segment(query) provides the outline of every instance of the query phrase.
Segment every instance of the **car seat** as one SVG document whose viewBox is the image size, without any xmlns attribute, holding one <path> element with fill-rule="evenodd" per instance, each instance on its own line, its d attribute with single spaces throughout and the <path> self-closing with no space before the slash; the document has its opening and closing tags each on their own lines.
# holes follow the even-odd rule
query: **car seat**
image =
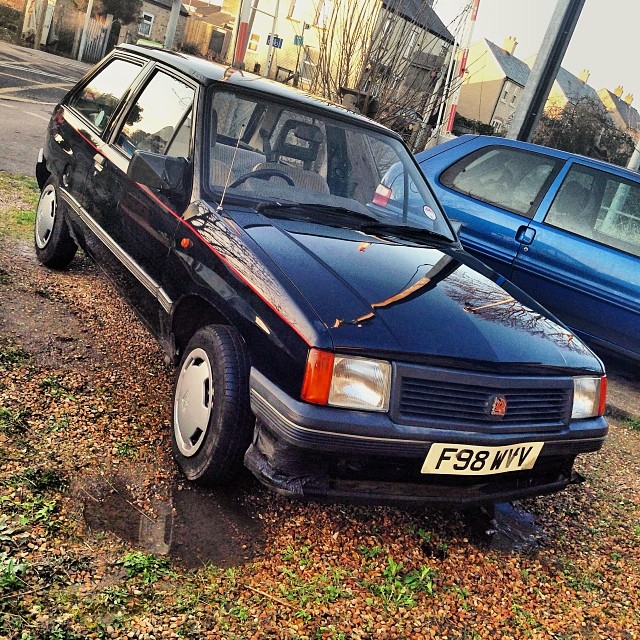
<svg viewBox="0 0 640 640">
<path fill-rule="evenodd" d="M 281 171 L 291 177 L 297 187 L 305 190 L 325 193 L 329 193 L 329 188 L 326 180 L 311 168 L 317 156 L 324 139 L 322 131 L 318 126 L 288 118 L 284 123 L 279 133 L 275 144 L 272 149 L 265 149 L 265 154 L 270 160 L 256 164 L 253 170 L 268 169 Z M 281 159 L 287 158 L 301 161 L 302 166 L 288 164 Z M 274 177 L 273 181 L 282 179 Z"/>
</svg>

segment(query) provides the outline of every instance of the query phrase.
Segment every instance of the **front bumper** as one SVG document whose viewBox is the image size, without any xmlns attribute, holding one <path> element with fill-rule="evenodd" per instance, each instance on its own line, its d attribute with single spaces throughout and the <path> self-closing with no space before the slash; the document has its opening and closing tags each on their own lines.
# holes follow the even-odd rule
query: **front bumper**
<svg viewBox="0 0 640 640">
<path fill-rule="evenodd" d="M 251 407 L 258 420 L 254 441 L 245 456 L 245 464 L 262 482 L 278 492 L 293 497 L 328 497 L 378 503 L 443 503 L 464 505 L 485 504 L 550 493 L 561 490 L 577 479 L 572 469 L 576 454 L 600 450 L 607 432 L 607 422 L 602 418 L 577 421 L 562 430 L 547 434 L 498 432 L 488 433 L 435 429 L 394 423 L 387 414 L 315 406 L 295 400 L 284 393 L 261 373 L 253 368 L 250 383 Z M 433 442 L 487 446 L 511 445 L 544 440 L 544 447 L 533 469 L 486 476 L 432 476 L 421 474 L 420 469 Z"/>
</svg>

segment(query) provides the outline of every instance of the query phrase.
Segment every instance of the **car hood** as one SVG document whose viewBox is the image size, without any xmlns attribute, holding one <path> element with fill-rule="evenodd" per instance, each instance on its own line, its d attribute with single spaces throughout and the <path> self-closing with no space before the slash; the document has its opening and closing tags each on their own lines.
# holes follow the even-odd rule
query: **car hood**
<svg viewBox="0 0 640 640">
<path fill-rule="evenodd" d="M 529 307 L 513 297 L 521 292 L 507 284 L 508 291 L 492 280 L 501 278 L 456 246 L 436 243 L 432 246 L 422 246 L 351 230 L 293 220 L 271 220 L 259 215 L 260 223 L 243 224 L 244 230 L 261 248 L 295 287 L 320 319 L 331 336 L 335 349 L 394 357 L 431 362 L 462 361 L 508 366 L 537 365 L 542 367 L 577 368 L 592 371 L 600 370 L 599 361 L 569 330 L 547 317 L 534 302 Z"/>
</svg>

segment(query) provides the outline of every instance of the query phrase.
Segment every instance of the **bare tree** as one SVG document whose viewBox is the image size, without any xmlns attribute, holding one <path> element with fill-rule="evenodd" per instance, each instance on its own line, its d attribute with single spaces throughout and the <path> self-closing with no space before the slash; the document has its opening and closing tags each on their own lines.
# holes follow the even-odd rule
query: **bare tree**
<svg viewBox="0 0 640 640">
<path fill-rule="evenodd" d="M 438 97 L 445 89 L 442 81 L 451 44 L 437 32 L 430 3 L 413 0 L 332 0 L 332 9 L 319 33 L 319 54 L 311 91 L 334 101 L 340 101 L 346 91 L 351 91 L 357 98 L 357 106 L 359 110 L 396 129 L 413 119 L 417 122 L 427 118 L 436 109 Z"/>
<path fill-rule="evenodd" d="M 546 108 L 537 126 L 533 142 L 579 154 L 585 155 L 625 166 L 634 149 L 634 142 L 630 135 L 617 127 L 600 101 L 584 97 L 569 102 L 565 105 L 552 104 Z"/>
</svg>

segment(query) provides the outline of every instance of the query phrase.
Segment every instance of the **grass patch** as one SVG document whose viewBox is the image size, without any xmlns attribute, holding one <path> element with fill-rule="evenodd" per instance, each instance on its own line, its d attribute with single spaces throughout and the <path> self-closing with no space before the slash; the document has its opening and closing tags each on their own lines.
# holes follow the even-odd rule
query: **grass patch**
<svg viewBox="0 0 640 640">
<path fill-rule="evenodd" d="M 0 370 L 7 370 L 16 366 L 20 366 L 29 360 L 29 354 L 21 348 L 12 347 L 7 345 L 0 345 Z"/>
<path fill-rule="evenodd" d="M 631 429 L 635 431 L 640 431 L 640 418 L 627 418 L 625 421 L 625 425 Z"/>
<path fill-rule="evenodd" d="M 27 240 L 32 237 L 36 210 L 39 197 L 39 190 L 36 180 L 30 177 L 19 175 L 0 173 L 0 236 L 9 236 L 14 238 Z"/>
</svg>

